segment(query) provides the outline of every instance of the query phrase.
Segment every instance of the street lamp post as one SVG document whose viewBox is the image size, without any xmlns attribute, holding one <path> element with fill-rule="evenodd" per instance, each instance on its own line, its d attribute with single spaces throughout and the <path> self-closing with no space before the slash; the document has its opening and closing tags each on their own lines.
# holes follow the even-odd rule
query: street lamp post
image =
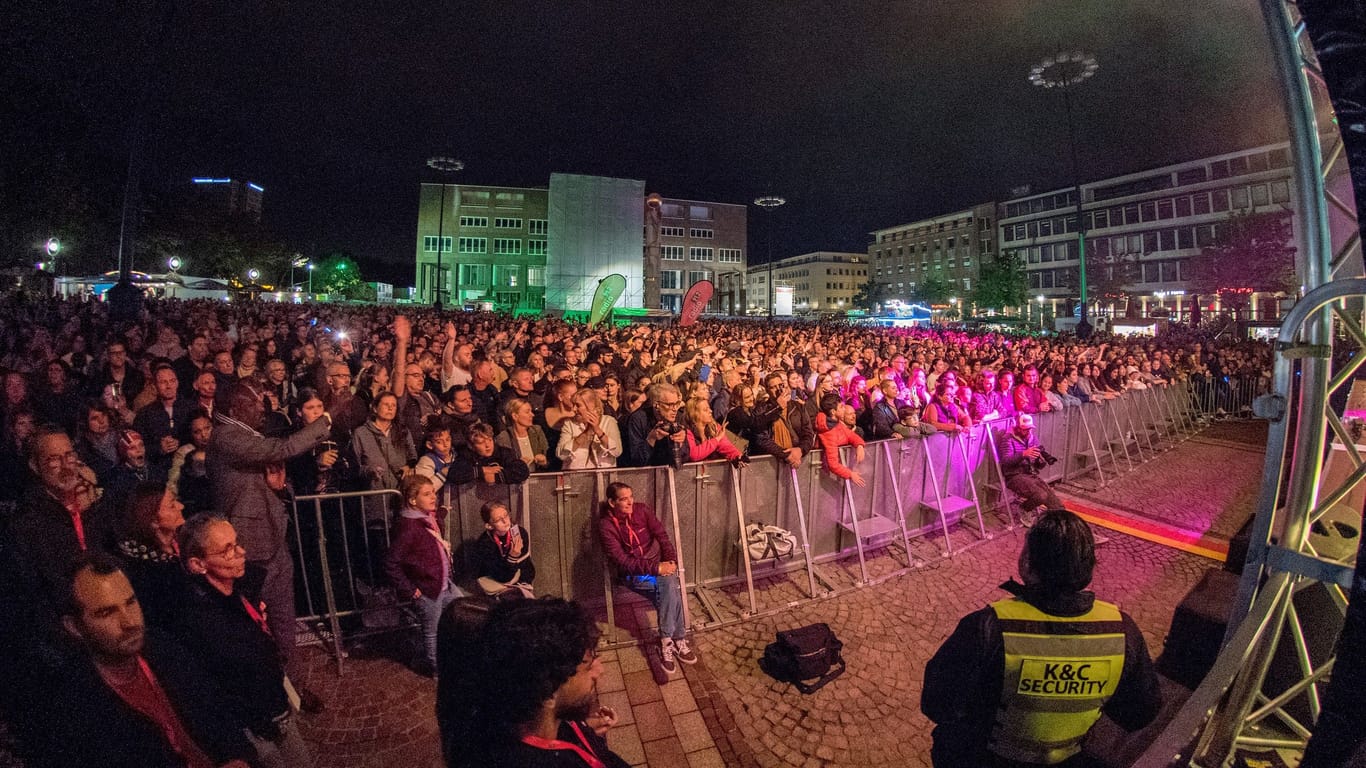
<svg viewBox="0 0 1366 768">
<path fill-rule="evenodd" d="M 1072 176 L 1076 203 L 1076 223 L 1078 239 L 1080 314 L 1076 330 L 1078 337 L 1088 338 L 1092 328 L 1088 319 L 1088 287 L 1086 271 L 1085 225 L 1083 215 L 1076 137 L 1071 107 L 1070 90 L 1094 75 L 1099 67 L 1094 55 L 1078 51 L 1058 53 L 1034 65 L 1030 70 L 1029 81 L 1035 86 L 1047 89 L 1059 89 L 1063 95 L 1069 138 Z"/>
<path fill-rule="evenodd" d="M 1040 329 L 1044 330 L 1044 311 L 1043 307 L 1045 299 L 1044 295 L 1039 295 L 1036 297 L 1039 308 L 1039 317 Z"/>
<path fill-rule="evenodd" d="M 313 301 L 313 275 L 315 266 L 310 260 L 307 264 L 308 276 L 308 286 L 309 300 Z"/>
<path fill-rule="evenodd" d="M 444 208 L 446 184 L 444 174 L 452 174 L 463 169 L 463 162 L 454 158 L 446 156 L 432 156 L 426 162 L 428 167 L 438 172 L 441 177 L 439 213 L 438 217 L 437 258 L 435 276 L 438 285 L 434 291 L 434 298 L 433 307 L 439 312 L 442 308 L 442 293 L 445 281 L 442 274 L 442 260 L 444 248 Z M 459 297 L 459 290 L 458 259 L 455 264 L 457 300 Z"/>
<path fill-rule="evenodd" d="M 779 207 L 786 203 L 785 198 L 777 195 L 770 194 L 758 197 L 753 201 L 756 206 L 769 213 L 767 227 L 768 266 L 767 273 L 768 319 L 772 320 L 774 315 L 775 289 L 773 279 L 773 213 Z"/>
</svg>

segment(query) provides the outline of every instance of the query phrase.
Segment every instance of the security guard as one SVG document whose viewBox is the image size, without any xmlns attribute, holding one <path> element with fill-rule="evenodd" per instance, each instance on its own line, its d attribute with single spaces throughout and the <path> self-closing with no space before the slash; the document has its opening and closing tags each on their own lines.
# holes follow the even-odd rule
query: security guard
<svg viewBox="0 0 1366 768">
<path fill-rule="evenodd" d="M 920 709 L 934 723 L 932 758 L 934 766 L 1084 766 L 1081 742 L 1102 712 L 1130 732 L 1152 722 L 1161 704 L 1157 678 L 1141 633 L 1130 617 L 1084 589 L 1090 584 L 1095 563 L 1093 536 L 1087 523 L 1067 510 L 1051 510 L 1042 515 L 1028 533 L 1018 566 L 1024 585 L 1010 580 L 1002 587 L 1015 595 L 965 617 L 927 665 Z"/>
</svg>

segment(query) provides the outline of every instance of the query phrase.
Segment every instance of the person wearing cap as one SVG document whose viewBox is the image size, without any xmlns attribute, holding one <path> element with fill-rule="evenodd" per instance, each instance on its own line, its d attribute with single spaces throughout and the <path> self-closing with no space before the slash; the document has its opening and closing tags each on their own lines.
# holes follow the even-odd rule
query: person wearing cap
<svg viewBox="0 0 1366 768">
<path fill-rule="evenodd" d="M 117 432 L 116 451 L 119 462 L 108 474 L 108 480 L 104 484 L 106 493 L 121 505 L 138 484 L 150 481 L 164 483 L 167 478 L 167 472 L 158 467 L 152 465 L 148 462 L 146 445 L 140 433 L 132 429 L 124 429 Z"/>
<path fill-rule="evenodd" d="M 1095 565 L 1094 541 L 1089 526 L 1071 511 L 1047 511 L 1029 531 L 1017 565 L 1023 584 L 1011 580 L 1001 586 L 1012 595 L 966 616 L 926 665 L 920 710 L 935 724 L 931 757 L 934 766 L 1082 766 L 1081 742 L 1102 713 L 1129 732 L 1142 728 L 1154 719 L 1162 706 L 1159 682 L 1141 632 L 1131 617 L 1088 591 Z"/>
<path fill-rule="evenodd" d="M 1056 493 L 1038 474 L 1040 467 L 1046 464 L 1043 450 L 1034 427 L 1034 417 L 1028 413 L 1020 413 L 1014 418 L 1012 428 L 1003 435 L 998 447 L 1001 468 L 1007 487 L 1019 498 L 1021 506 L 1028 512 L 1042 507 L 1046 509 L 1060 509 L 1064 506 Z"/>
</svg>

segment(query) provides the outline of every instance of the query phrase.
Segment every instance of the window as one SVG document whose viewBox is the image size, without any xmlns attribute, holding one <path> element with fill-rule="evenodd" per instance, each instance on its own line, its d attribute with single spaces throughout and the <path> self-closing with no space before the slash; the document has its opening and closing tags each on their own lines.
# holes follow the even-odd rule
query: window
<svg viewBox="0 0 1366 768">
<path fill-rule="evenodd" d="M 661 216 L 672 218 L 682 218 L 684 214 L 684 207 L 676 203 L 661 203 Z"/>
<path fill-rule="evenodd" d="M 1175 204 L 1175 214 L 1178 218 L 1191 216 L 1192 209 L 1190 197 L 1183 196 L 1176 199 Z M 1208 201 L 1208 196 L 1202 193 L 1201 197 Z"/>
<path fill-rule="evenodd" d="M 713 249 L 708 247 L 690 247 L 689 259 L 696 261 L 712 261 L 713 257 Z"/>
<path fill-rule="evenodd" d="M 661 236 L 672 237 L 685 237 L 685 228 L 681 227 L 667 226 L 661 226 L 660 230 Z"/>
<path fill-rule="evenodd" d="M 1109 219 L 1109 213 L 1108 209 L 1095 211 L 1093 214 L 1093 228 L 1105 228 L 1110 226 Z"/>
<path fill-rule="evenodd" d="M 684 259 L 684 246 L 679 246 L 666 245 L 661 247 L 661 260 L 676 260 L 680 261 Z"/>
<path fill-rule="evenodd" d="M 1251 186 L 1251 198 L 1253 206 L 1265 206 L 1269 204 L 1270 199 L 1267 185 L 1262 184 Z"/>
<path fill-rule="evenodd" d="M 1212 191 L 1212 210 L 1218 212 L 1225 212 L 1229 210 L 1229 190 L 1225 189 Z"/>
<path fill-rule="evenodd" d="M 1247 155 L 1231 158 L 1228 162 L 1230 175 L 1234 176 L 1243 175 L 1249 172 L 1249 164 Z"/>
<path fill-rule="evenodd" d="M 710 272 L 705 270 L 688 272 L 689 286 L 708 279 L 710 278 Z"/>
<path fill-rule="evenodd" d="M 1290 164 L 1290 157 L 1288 149 L 1283 148 L 1272 150 L 1267 155 L 1270 168 L 1287 168 Z"/>
<path fill-rule="evenodd" d="M 1177 175 L 1177 183 L 1181 186 L 1202 182 L 1207 180 L 1207 170 L 1203 167 L 1196 168 L 1179 171 Z"/>
<path fill-rule="evenodd" d="M 710 229 L 693 228 L 688 231 L 691 238 L 700 239 L 712 239 L 714 236 L 714 230 Z"/>
<path fill-rule="evenodd" d="M 524 221 L 520 218 L 494 218 L 494 227 L 502 229 L 521 229 Z"/>
<path fill-rule="evenodd" d="M 496 207 L 505 208 L 519 208 L 523 207 L 525 199 L 524 193 L 520 192 L 497 192 L 494 199 Z"/>
<path fill-rule="evenodd" d="M 1210 179 L 1217 179 L 1226 178 L 1230 175 L 1229 170 L 1229 164 L 1227 160 L 1213 162 L 1210 167 Z"/>
<path fill-rule="evenodd" d="M 492 273 L 493 275 L 493 285 L 496 287 L 518 287 L 519 266 L 513 265 L 493 265 Z"/>
<path fill-rule="evenodd" d="M 436 252 L 438 236 L 424 236 L 424 252 L 432 253 Z M 442 253 L 450 253 L 452 249 L 453 239 L 451 236 L 444 236 L 440 238 L 443 244 Z"/>
<path fill-rule="evenodd" d="M 1232 208 L 1240 210 L 1249 208 L 1249 193 L 1247 187 L 1239 187 L 1232 190 L 1231 200 Z"/>
<path fill-rule="evenodd" d="M 1151 201 L 1140 204 L 1141 221 L 1148 222 L 1156 220 L 1157 216 L 1155 203 Z"/>
<path fill-rule="evenodd" d="M 1208 214 L 1211 210 L 1210 200 L 1211 198 L 1211 193 L 1206 193 L 1202 192 L 1192 196 L 1193 206 L 1193 213 L 1197 215 Z M 1218 194 L 1221 190 L 1215 190 L 1214 194 Z"/>
<path fill-rule="evenodd" d="M 1182 249 L 1189 249 L 1195 247 L 1194 233 L 1194 229 L 1190 227 L 1183 227 L 1177 230 L 1178 246 Z"/>
<path fill-rule="evenodd" d="M 527 285 L 541 287 L 545 286 L 545 267 L 529 266 L 527 269 Z"/>
<path fill-rule="evenodd" d="M 1157 201 L 1157 213 L 1159 219 L 1170 219 L 1174 217 L 1174 202 L 1171 198 Z"/>
<path fill-rule="evenodd" d="M 698 205 L 688 205 L 688 218 L 706 221 L 712 220 L 712 212 L 710 206 Z"/>
<path fill-rule="evenodd" d="M 527 248 L 527 255 L 534 256 L 544 256 L 548 254 L 548 246 L 547 241 L 541 240 L 530 240 L 526 242 Z"/>
<path fill-rule="evenodd" d="M 1124 220 L 1126 224 L 1135 224 L 1140 222 L 1139 210 L 1139 206 L 1135 204 L 1131 205 L 1127 205 L 1123 207 L 1124 213 Z"/>
<path fill-rule="evenodd" d="M 1176 250 L 1176 240 L 1177 242 L 1176 230 L 1167 229 L 1159 232 L 1159 250 L 1164 251 Z"/>
<path fill-rule="evenodd" d="M 740 263 L 742 260 L 742 253 L 740 249 L 734 249 L 720 248 L 717 253 L 717 261 L 725 263 Z"/>
<path fill-rule="evenodd" d="M 548 235 L 548 220 L 542 219 L 530 219 L 528 222 L 528 233 L 534 235 Z"/>
<path fill-rule="evenodd" d="M 483 286 L 487 285 L 488 277 L 488 265 L 467 264 L 461 264 L 459 270 L 459 282 L 462 285 Z"/>
<path fill-rule="evenodd" d="M 520 255 L 522 250 L 522 241 L 518 239 L 508 238 L 499 238 L 494 240 L 494 253 L 497 255 Z"/>
<path fill-rule="evenodd" d="M 1154 253 L 1158 251 L 1159 239 L 1158 232 L 1152 231 L 1143 233 L 1143 253 Z"/>
<path fill-rule="evenodd" d="M 678 270 L 660 270 L 660 283 L 661 289 L 670 290 L 676 290 L 680 288 L 680 276 L 681 272 Z"/>
<path fill-rule="evenodd" d="M 465 216 L 461 216 L 459 220 L 461 227 L 467 227 L 488 228 L 488 217 Z"/>
<path fill-rule="evenodd" d="M 488 207 L 490 199 L 490 193 L 486 190 L 461 189 L 461 205 L 469 207 Z"/>
<path fill-rule="evenodd" d="M 459 240 L 459 253 L 480 254 L 487 253 L 487 238 L 477 237 L 461 237 Z"/>
</svg>

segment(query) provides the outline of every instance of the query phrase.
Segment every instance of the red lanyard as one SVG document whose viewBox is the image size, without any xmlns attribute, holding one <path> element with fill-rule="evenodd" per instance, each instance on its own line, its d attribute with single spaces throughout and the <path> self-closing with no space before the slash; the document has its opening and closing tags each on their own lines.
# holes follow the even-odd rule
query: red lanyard
<svg viewBox="0 0 1366 768">
<path fill-rule="evenodd" d="M 245 596 L 238 595 L 247 613 L 261 629 L 266 635 L 272 635 L 265 618 L 260 611 L 250 603 Z"/>
<path fill-rule="evenodd" d="M 640 549 L 643 553 L 643 545 L 638 535 L 630 524 L 631 513 L 628 513 L 628 521 L 625 529 L 626 533 L 626 543 L 629 550 Z M 622 528 L 621 524 L 614 514 L 611 518 L 620 535 Z"/>
<path fill-rule="evenodd" d="M 502 538 L 495 532 L 492 533 L 492 537 L 501 556 L 505 558 L 510 554 L 512 547 L 512 531 L 510 528 L 508 534 Z M 503 545 L 506 541 L 506 546 Z"/>
<path fill-rule="evenodd" d="M 554 739 L 548 740 L 537 736 L 527 735 L 522 738 L 523 743 L 539 749 L 564 750 L 572 750 L 591 768 L 606 768 L 606 763 L 599 759 L 576 722 L 571 722 L 570 726 L 578 737 L 580 744 Z"/>
<path fill-rule="evenodd" d="M 145 660 L 139 655 L 138 662 L 141 673 L 147 683 L 155 701 L 152 705 L 161 707 L 162 712 L 145 711 L 121 689 L 114 685 L 109 685 L 123 701 L 159 726 L 168 744 L 177 755 L 184 756 L 184 752 L 174 723 L 166 720 L 157 715 L 173 718 L 177 717 L 163 690 Z"/>
</svg>

